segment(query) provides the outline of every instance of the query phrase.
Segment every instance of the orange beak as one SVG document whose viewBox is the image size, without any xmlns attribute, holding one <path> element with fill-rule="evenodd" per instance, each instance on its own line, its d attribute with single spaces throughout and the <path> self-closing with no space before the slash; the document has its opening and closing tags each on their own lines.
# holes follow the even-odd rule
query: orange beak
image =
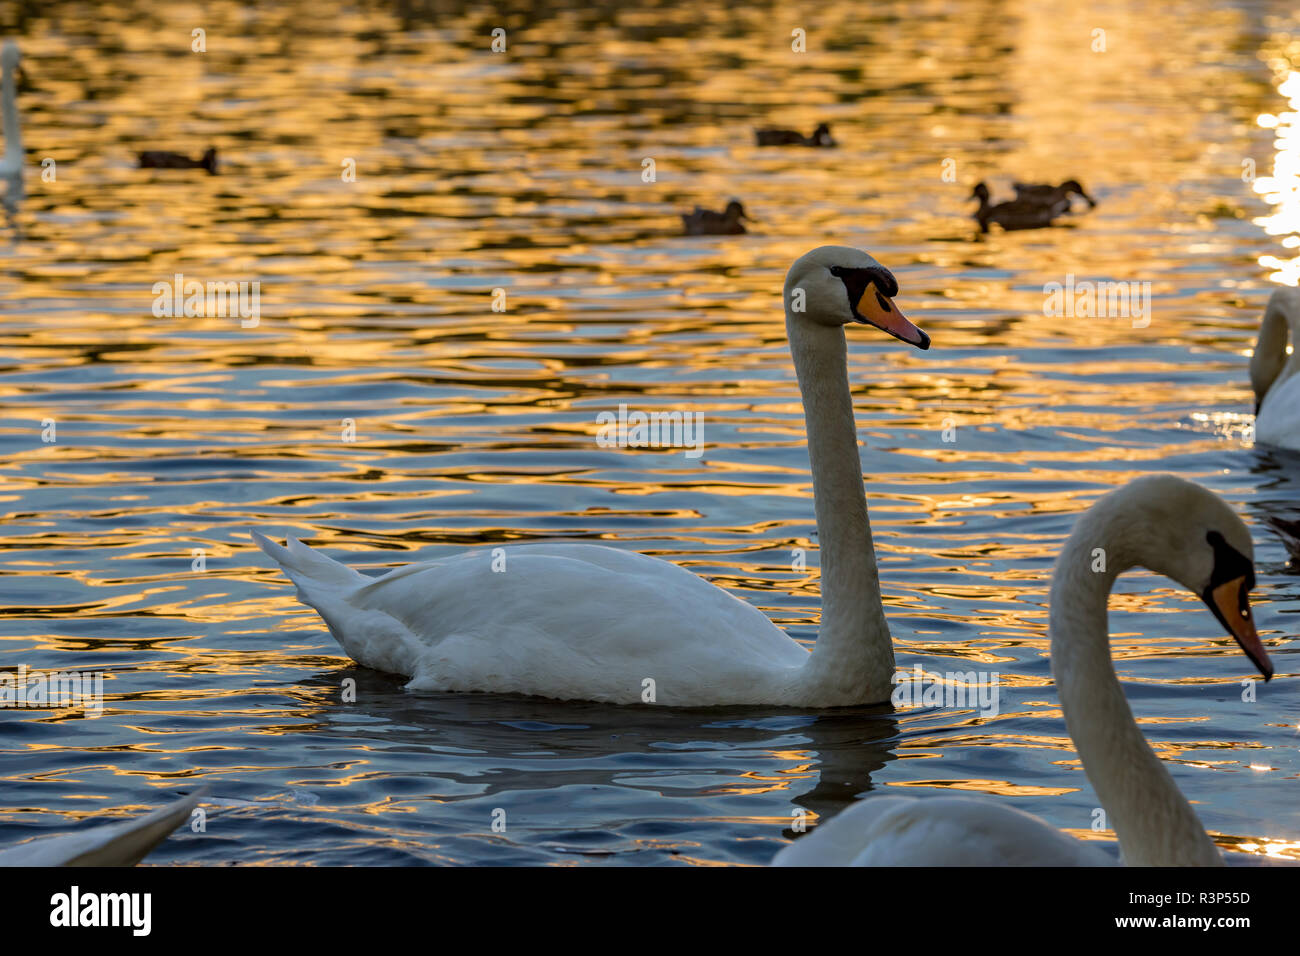
<svg viewBox="0 0 1300 956">
<path fill-rule="evenodd" d="M 864 324 L 869 324 L 881 329 L 898 338 L 923 350 L 930 348 L 930 337 L 907 319 L 889 297 L 880 292 L 873 283 L 867 283 L 859 301 L 855 306 L 855 321 Z"/>
<path fill-rule="evenodd" d="M 1207 590 L 1204 600 L 1267 681 L 1274 674 L 1273 666 L 1263 645 L 1258 636 L 1251 612 L 1247 595 L 1249 586 L 1246 577 L 1242 576 Z"/>
</svg>

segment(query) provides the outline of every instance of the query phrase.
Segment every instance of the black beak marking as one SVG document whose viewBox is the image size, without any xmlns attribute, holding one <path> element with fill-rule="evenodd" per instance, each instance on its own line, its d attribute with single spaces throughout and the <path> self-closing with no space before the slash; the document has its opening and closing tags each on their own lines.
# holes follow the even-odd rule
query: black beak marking
<svg viewBox="0 0 1300 956">
<path fill-rule="evenodd" d="M 857 268 L 840 266 L 832 266 L 829 271 L 844 283 L 848 297 L 851 313 L 855 320 L 861 322 L 866 321 L 858 311 L 857 306 L 868 285 L 874 285 L 878 300 L 884 308 L 889 309 L 885 297 L 891 297 L 898 295 L 898 283 L 892 273 L 882 267 Z"/>
</svg>

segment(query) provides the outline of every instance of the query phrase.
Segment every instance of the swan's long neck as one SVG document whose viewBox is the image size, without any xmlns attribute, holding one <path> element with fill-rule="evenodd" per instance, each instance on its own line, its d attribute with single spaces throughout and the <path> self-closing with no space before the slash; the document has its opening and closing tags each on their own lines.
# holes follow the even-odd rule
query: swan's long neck
<svg viewBox="0 0 1300 956">
<path fill-rule="evenodd" d="M 1300 314 L 1292 307 L 1294 303 L 1287 290 L 1281 290 L 1271 295 L 1262 321 L 1258 340 L 1250 362 L 1250 377 L 1257 401 L 1260 405 L 1288 361 L 1287 348 L 1289 335 L 1293 341 L 1300 330 L 1292 327 L 1300 323 Z"/>
<path fill-rule="evenodd" d="M 1111 510 L 1098 506 L 1082 517 L 1058 560 L 1052 581 L 1050 600 L 1051 661 L 1066 724 L 1086 772 L 1118 838 L 1126 865 L 1223 865 L 1221 855 L 1161 761 L 1155 756 L 1135 721 L 1113 667 L 1107 623 L 1107 602 L 1116 575 L 1135 564 L 1125 545 L 1146 530 L 1110 520 Z M 1106 570 L 1092 570 L 1104 558 Z"/>
<path fill-rule="evenodd" d="M 894 668 L 893 648 L 880 597 L 879 580 L 868 517 L 846 362 L 845 338 L 842 328 L 822 325 L 787 313 L 787 329 L 805 412 L 820 554 L 820 577 L 823 608 L 818 641 L 801 677 L 805 690 L 824 705 L 885 702 L 890 698 Z"/>
<path fill-rule="evenodd" d="M 12 175 L 22 172 L 23 153 L 13 69 L 7 65 L 0 80 L 0 106 L 3 112 L 3 124 L 5 143 L 4 165 L 7 171 Z"/>
</svg>

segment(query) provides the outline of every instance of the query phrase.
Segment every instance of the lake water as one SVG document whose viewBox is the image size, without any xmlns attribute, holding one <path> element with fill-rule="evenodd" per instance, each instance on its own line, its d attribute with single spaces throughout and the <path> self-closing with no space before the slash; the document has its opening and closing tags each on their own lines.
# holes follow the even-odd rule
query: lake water
<svg viewBox="0 0 1300 956">
<path fill-rule="evenodd" d="M 1300 279 L 1297 118 L 1300 24 L 1290 3 L 983 3 L 667 4 L 438 5 L 316 2 L 267 5 L 62 5 L 5 23 L 24 51 L 20 95 L 28 195 L 1 235 L 0 667 L 105 671 L 105 713 L 0 710 L 0 845 L 152 806 L 203 783 L 213 788 L 207 835 L 179 832 L 148 859 L 184 864 L 763 864 L 790 839 L 796 819 L 831 815 L 872 791 L 985 793 L 1090 839 L 1096 800 L 1064 731 L 1047 659 L 1046 588 L 1053 559 L 1080 511 L 1102 493 L 1146 472 L 1171 471 L 1215 488 L 1245 516 L 1256 536 L 1258 621 L 1279 676 L 1243 702 L 1250 665 L 1194 596 L 1146 572 L 1124 576 L 1110 605 L 1115 664 L 1149 740 L 1232 860 L 1300 859 L 1300 698 L 1293 693 L 1300 584 L 1261 517 L 1300 513 L 1300 458 L 1253 446 L 1246 362 L 1270 288 Z M 814 639 L 819 611 L 811 483 L 779 292 L 797 255 L 832 241 L 867 249 L 899 276 L 899 305 L 935 340 L 924 354 L 874 333 L 852 335 L 850 363 L 872 522 L 899 667 L 999 674 L 999 713 L 933 706 L 860 712 L 686 711 L 404 691 L 401 680 L 355 667 L 246 532 L 292 533 L 369 572 L 470 548 L 558 538 L 603 542 L 673 560 L 753 603 L 803 641 Z M 1046 231 L 976 234 L 971 186 L 1079 178 L 1100 206 Z M 598 447 L 596 416 L 619 406 L 703 412 L 705 452 Z M 186 279 L 260 282 L 260 321 L 252 328 L 229 316 L 155 317 L 154 284 Z M 1150 282 L 1150 321 L 1045 315 L 1048 282 Z M 682 238 L 677 212 L 740 197 L 756 222 L 746 236 Z M 756 149 L 755 125 L 811 127 L 831 122 L 839 149 Z M 203 150 L 219 150 L 220 172 L 135 169 L 137 149 Z M 812 549 L 807 571 L 791 568 L 794 548 Z M 344 679 L 357 681 L 357 703 L 339 701 Z M 495 27 L 506 29 L 507 52 L 490 52 Z"/>
</svg>

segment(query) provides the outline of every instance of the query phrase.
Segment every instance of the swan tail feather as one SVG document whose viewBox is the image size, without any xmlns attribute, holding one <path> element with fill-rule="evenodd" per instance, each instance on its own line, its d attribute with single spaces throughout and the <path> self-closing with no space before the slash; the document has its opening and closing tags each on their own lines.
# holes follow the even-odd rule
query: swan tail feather
<svg viewBox="0 0 1300 956">
<path fill-rule="evenodd" d="M 291 536 L 286 539 L 286 546 L 282 546 L 253 530 L 251 537 L 265 553 L 277 562 L 298 588 L 300 593 L 316 588 L 323 587 L 334 589 L 345 586 L 354 586 L 367 580 L 364 576 L 350 568 L 313 550 Z"/>
<path fill-rule="evenodd" d="M 209 791 L 205 786 L 189 795 L 142 816 L 57 836 L 41 838 L 0 852 L 0 866 L 78 866 L 111 867 L 134 866 L 189 818 L 194 809 Z"/>
</svg>

